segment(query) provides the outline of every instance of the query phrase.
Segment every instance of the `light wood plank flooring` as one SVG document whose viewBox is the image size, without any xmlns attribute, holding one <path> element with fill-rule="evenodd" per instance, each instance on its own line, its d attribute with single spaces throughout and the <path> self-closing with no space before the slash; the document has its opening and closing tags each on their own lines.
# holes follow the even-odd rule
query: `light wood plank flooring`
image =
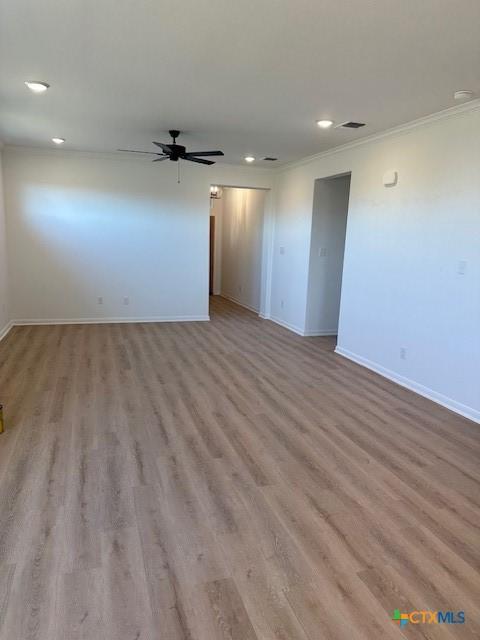
<svg viewBox="0 0 480 640">
<path fill-rule="evenodd" d="M 213 299 L 211 323 L 84 325 L 15 328 L 0 345 L 0 399 L 6 406 L 7 433 L 0 437 L 0 638 L 7 640 L 358 640 L 480 638 L 480 467 L 480 427 L 334 354 L 331 338 L 301 338 L 222 299 Z M 466 625 L 408 625 L 402 630 L 390 619 L 395 608 L 465 610 Z"/>
</svg>

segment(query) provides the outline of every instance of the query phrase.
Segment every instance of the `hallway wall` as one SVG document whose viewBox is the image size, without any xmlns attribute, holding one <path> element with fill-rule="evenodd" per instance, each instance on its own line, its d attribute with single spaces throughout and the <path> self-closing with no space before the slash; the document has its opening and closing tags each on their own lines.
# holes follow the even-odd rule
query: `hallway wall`
<svg viewBox="0 0 480 640">
<path fill-rule="evenodd" d="M 221 292 L 223 296 L 235 301 L 257 312 L 260 312 L 260 304 L 262 273 L 262 255 L 265 197 L 265 191 L 252 189 L 223 188 L 222 224 Z"/>
</svg>

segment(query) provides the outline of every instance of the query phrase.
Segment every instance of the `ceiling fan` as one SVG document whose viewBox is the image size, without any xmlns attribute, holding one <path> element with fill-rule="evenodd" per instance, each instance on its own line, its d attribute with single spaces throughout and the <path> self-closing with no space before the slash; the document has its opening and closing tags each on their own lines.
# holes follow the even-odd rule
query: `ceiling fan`
<svg viewBox="0 0 480 640">
<path fill-rule="evenodd" d="M 155 162 L 161 161 L 169 159 L 171 161 L 176 162 L 180 159 L 202 164 L 209 165 L 215 164 L 215 161 L 203 159 L 203 158 L 197 156 L 224 156 L 223 152 L 219 150 L 207 151 L 199 151 L 187 152 L 185 146 L 176 144 L 176 138 L 182 133 L 178 130 L 169 130 L 169 133 L 173 140 L 173 143 L 168 144 L 154 141 L 152 143 L 161 149 L 162 153 L 149 152 L 125 149 L 118 149 L 118 151 L 154 155 L 159 156 L 152 161 Z"/>
</svg>

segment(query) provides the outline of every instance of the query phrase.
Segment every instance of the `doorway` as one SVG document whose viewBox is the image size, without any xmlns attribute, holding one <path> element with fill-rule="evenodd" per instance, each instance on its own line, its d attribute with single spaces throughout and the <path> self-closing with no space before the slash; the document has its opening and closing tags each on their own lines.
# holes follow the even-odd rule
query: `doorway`
<svg viewBox="0 0 480 640">
<path fill-rule="evenodd" d="M 214 295 L 214 276 L 215 254 L 215 216 L 210 214 L 210 244 L 209 267 L 209 295 Z"/>
<path fill-rule="evenodd" d="M 351 175 L 351 173 L 315 180 L 313 208 L 306 317 L 306 335 L 328 336 L 337 336 L 338 332 L 342 281 Z"/>
<path fill-rule="evenodd" d="M 266 258 L 268 242 L 265 221 L 265 209 L 269 191 L 265 189 L 214 185 L 211 189 L 210 224 L 210 295 L 220 296 L 260 314 L 262 310 L 262 303 L 265 296 Z"/>
</svg>

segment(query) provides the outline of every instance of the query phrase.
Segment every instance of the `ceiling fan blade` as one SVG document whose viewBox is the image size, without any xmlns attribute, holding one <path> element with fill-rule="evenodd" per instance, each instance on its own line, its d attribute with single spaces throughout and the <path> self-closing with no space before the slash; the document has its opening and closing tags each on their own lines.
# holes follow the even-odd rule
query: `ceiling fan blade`
<svg viewBox="0 0 480 640">
<path fill-rule="evenodd" d="M 141 151 L 137 150 L 123 149 L 117 149 L 117 151 L 122 152 L 137 153 L 153 155 L 159 155 L 158 153 L 154 152 Z"/>
<path fill-rule="evenodd" d="M 169 154 L 171 153 L 171 149 L 169 145 L 159 142 L 157 142 L 153 141 L 153 144 L 161 148 L 164 152 L 164 153 Z"/>
<path fill-rule="evenodd" d="M 218 150 L 215 150 L 211 151 L 198 151 L 190 152 L 190 151 L 185 155 L 188 156 L 223 156 L 224 154 L 222 151 Z"/>
<path fill-rule="evenodd" d="M 161 156 L 153 160 L 153 162 L 163 161 L 170 158 L 168 157 L 170 156 L 165 155 L 163 156 Z"/>
<path fill-rule="evenodd" d="M 190 155 L 185 154 L 182 158 L 188 161 L 199 163 L 207 165 L 212 165 L 216 163 L 214 161 L 206 160 L 199 158 L 194 157 L 190 157 Z"/>
</svg>

